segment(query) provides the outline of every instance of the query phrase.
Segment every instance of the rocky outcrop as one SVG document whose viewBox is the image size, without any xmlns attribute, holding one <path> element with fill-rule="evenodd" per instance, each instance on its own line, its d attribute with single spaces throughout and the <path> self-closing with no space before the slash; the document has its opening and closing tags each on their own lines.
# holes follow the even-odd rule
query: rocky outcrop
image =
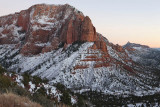
<svg viewBox="0 0 160 107">
<path fill-rule="evenodd" d="M 27 11 L 21 11 L 18 16 L 17 22 L 17 26 L 22 27 L 22 31 L 26 31 L 25 32 L 28 30 L 29 26 L 30 15 L 29 12 L 30 14 L 29 10 L 25 10 Z"/>
<path fill-rule="evenodd" d="M 33 36 L 29 37 L 28 42 L 35 43 L 47 43 L 49 40 L 49 32 L 50 31 L 46 30 L 38 29 L 40 30 L 32 31 L 31 35 Z"/>
<path fill-rule="evenodd" d="M 51 45 L 47 46 L 46 46 L 42 49 L 42 53 L 49 52 L 53 50 L 58 49 L 60 41 L 59 43 L 60 40 L 58 39 L 60 38 L 54 37 L 51 42 Z"/>
<path fill-rule="evenodd" d="M 115 45 L 111 43 L 110 45 L 116 50 L 119 52 L 124 52 L 125 51 L 122 46 L 121 46 L 117 44 Z"/>
<path fill-rule="evenodd" d="M 68 26 L 67 35 L 65 37 L 61 37 L 63 38 L 67 37 L 66 39 L 66 43 L 69 44 L 70 44 L 76 41 L 87 42 L 92 42 L 96 41 L 97 36 L 96 33 L 95 27 L 93 26 L 91 21 L 89 17 L 87 16 L 82 19 L 70 20 Z"/>
<path fill-rule="evenodd" d="M 91 21 L 89 17 L 87 15 L 84 19 L 83 24 L 82 22 L 81 36 L 81 41 L 86 41 L 91 42 L 96 41 L 97 35 L 96 34 L 96 30 L 94 26 L 93 26 Z"/>
<path fill-rule="evenodd" d="M 38 46 L 34 45 L 36 44 L 29 43 L 31 44 L 25 44 L 21 50 L 21 53 L 24 55 L 28 55 L 26 56 L 30 55 L 29 56 L 35 55 L 39 53 L 41 53 L 42 49 L 42 47 Z"/>
</svg>

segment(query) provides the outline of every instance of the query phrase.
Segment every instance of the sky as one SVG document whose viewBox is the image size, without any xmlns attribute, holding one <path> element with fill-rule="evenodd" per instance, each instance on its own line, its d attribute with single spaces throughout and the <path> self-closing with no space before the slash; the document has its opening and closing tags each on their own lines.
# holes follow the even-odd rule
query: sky
<svg viewBox="0 0 160 107">
<path fill-rule="evenodd" d="M 98 32 L 105 36 L 109 41 L 114 43 L 115 44 L 123 45 L 127 43 L 128 41 L 132 43 L 137 43 L 150 46 L 151 47 L 156 48 L 160 48 L 160 0 L 15 0 L 12 2 L 9 0 L 0 0 L 0 16 L 6 15 L 24 10 L 35 4 L 39 4 L 43 3 L 50 4 L 69 4 L 73 6 L 84 13 L 84 15 L 86 15 L 90 17 L 94 26 L 96 27 L 97 32 Z"/>
</svg>

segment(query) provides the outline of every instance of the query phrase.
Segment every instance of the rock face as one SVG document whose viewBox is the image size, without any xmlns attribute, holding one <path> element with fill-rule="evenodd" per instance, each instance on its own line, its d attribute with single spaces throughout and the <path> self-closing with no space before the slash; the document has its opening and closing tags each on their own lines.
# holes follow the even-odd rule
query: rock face
<svg viewBox="0 0 160 107">
<path fill-rule="evenodd" d="M 72 43 L 77 41 L 92 42 L 96 41 L 97 36 L 95 28 L 92 24 L 91 19 L 87 16 L 85 17 L 81 12 L 70 6 L 66 4 L 67 5 L 62 5 L 58 6 L 54 5 L 48 5 L 42 4 L 40 5 L 35 5 L 31 7 L 27 10 L 24 10 L 19 13 L 17 13 L 13 15 L 5 16 L 0 18 L 1 22 L 0 23 L 2 31 L 1 32 L 0 44 L 15 44 L 19 43 L 21 39 L 23 39 L 22 43 L 23 41 L 21 52 L 24 55 L 28 55 L 27 53 L 35 55 L 41 53 L 42 51 L 45 52 L 51 51 L 53 49 L 57 48 L 57 46 L 61 43 L 72 44 Z M 55 41 L 55 38 L 57 38 L 59 43 L 54 44 L 53 41 Z M 16 37 L 20 35 L 18 34 L 23 34 L 23 38 Z M 15 35 L 15 29 L 17 29 L 17 35 Z M 35 51 L 31 51 L 32 45 Z M 9 25 L 6 27 L 4 26 Z M 27 46 L 28 48 L 25 47 Z"/>
<path fill-rule="evenodd" d="M 52 5 L 38 4 L 40 5 L 35 5 L 26 10 L 11 15 L 0 17 L 0 64 L 6 68 L 11 71 L 22 72 L 28 72 L 33 75 L 37 75 L 43 78 L 49 79 L 51 83 L 55 83 L 59 82 L 65 85 L 69 88 L 75 89 L 85 89 L 100 90 L 106 93 L 119 93 L 121 94 L 133 92 L 138 93 L 143 93 L 144 90 L 153 90 L 151 85 L 156 89 L 159 84 L 159 81 L 157 81 L 157 77 L 152 70 L 136 64 L 133 60 L 128 53 L 127 49 L 121 46 L 110 43 L 107 39 L 97 32 L 91 21 L 89 17 L 84 15 L 73 7 L 67 4 L 65 5 Z"/>
<path fill-rule="evenodd" d="M 67 37 L 67 39 L 65 40 L 67 44 L 70 44 L 76 41 L 91 42 L 97 41 L 96 40 L 97 36 L 95 28 L 92 24 L 92 23 L 89 17 L 87 16 L 83 18 L 84 19 L 79 21 L 79 18 L 78 20 L 74 20 L 73 22 L 73 20 L 69 21 L 67 33 L 67 36 L 64 37 Z M 64 38 L 63 36 L 65 35 L 63 35 L 62 38 Z"/>
<path fill-rule="evenodd" d="M 89 16 L 85 17 L 83 23 L 82 21 L 81 35 L 81 39 L 79 40 L 83 41 L 86 41 L 91 42 L 96 41 L 97 37 L 95 27 L 94 28 L 89 17 L 87 17 Z"/>
<path fill-rule="evenodd" d="M 21 53 L 24 55 L 28 55 L 26 56 L 30 55 L 34 55 L 38 54 L 42 51 L 42 47 L 40 46 L 36 46 L 35 44 L 31 43 L 27 44 L 25 44 L 21 50 Z"/>
</svg>

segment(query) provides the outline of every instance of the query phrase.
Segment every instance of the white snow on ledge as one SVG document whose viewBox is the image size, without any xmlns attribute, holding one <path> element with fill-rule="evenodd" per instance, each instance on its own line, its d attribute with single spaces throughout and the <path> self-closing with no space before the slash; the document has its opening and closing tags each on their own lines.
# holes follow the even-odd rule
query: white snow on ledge
<svg viewBox="0 0 160 107">
<path fill-rule="evenodd" d="M 29 91 L 32 93 L 33 93 L 35 88 L 36 88 L 34 83 L 33 85 L 31 81 L 29 83 L 30 87 Z"/>
</svg>

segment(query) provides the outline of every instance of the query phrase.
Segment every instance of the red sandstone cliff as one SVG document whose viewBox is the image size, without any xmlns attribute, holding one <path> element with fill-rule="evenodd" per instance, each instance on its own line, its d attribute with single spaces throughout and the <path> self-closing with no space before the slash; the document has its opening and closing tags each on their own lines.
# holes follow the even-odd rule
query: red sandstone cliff
<svg viewBox="0 0 160 107">
<path fill-rule="evenodd" d="M 22 47 L 21 52 L 23 55 L 37 54 L 41 52 L 47 52 L 57 48 L 60 43 L 72 44 L 72 43 L 76 41 L 91 42 L 95 42 L 97 39 L 97 35 L 96 30 L 88 16 L 85 17 L 81 12 L 77 10 L 73 7 L 66 4 L 67 5 L 49 5 L 41 4 L 39 5 L 35 5 L 26 10 L 24 10 L 19 13 L 2 17 L 0 19 L 0 26 L 2 30 L 0 34 L 0 44 L 19 44 L 23 41 Z M 98 42 L 96 42 L 96 45 L 98 45 Z M 21 35 L 23 36 L 18 36 Z"/>
</svg>

